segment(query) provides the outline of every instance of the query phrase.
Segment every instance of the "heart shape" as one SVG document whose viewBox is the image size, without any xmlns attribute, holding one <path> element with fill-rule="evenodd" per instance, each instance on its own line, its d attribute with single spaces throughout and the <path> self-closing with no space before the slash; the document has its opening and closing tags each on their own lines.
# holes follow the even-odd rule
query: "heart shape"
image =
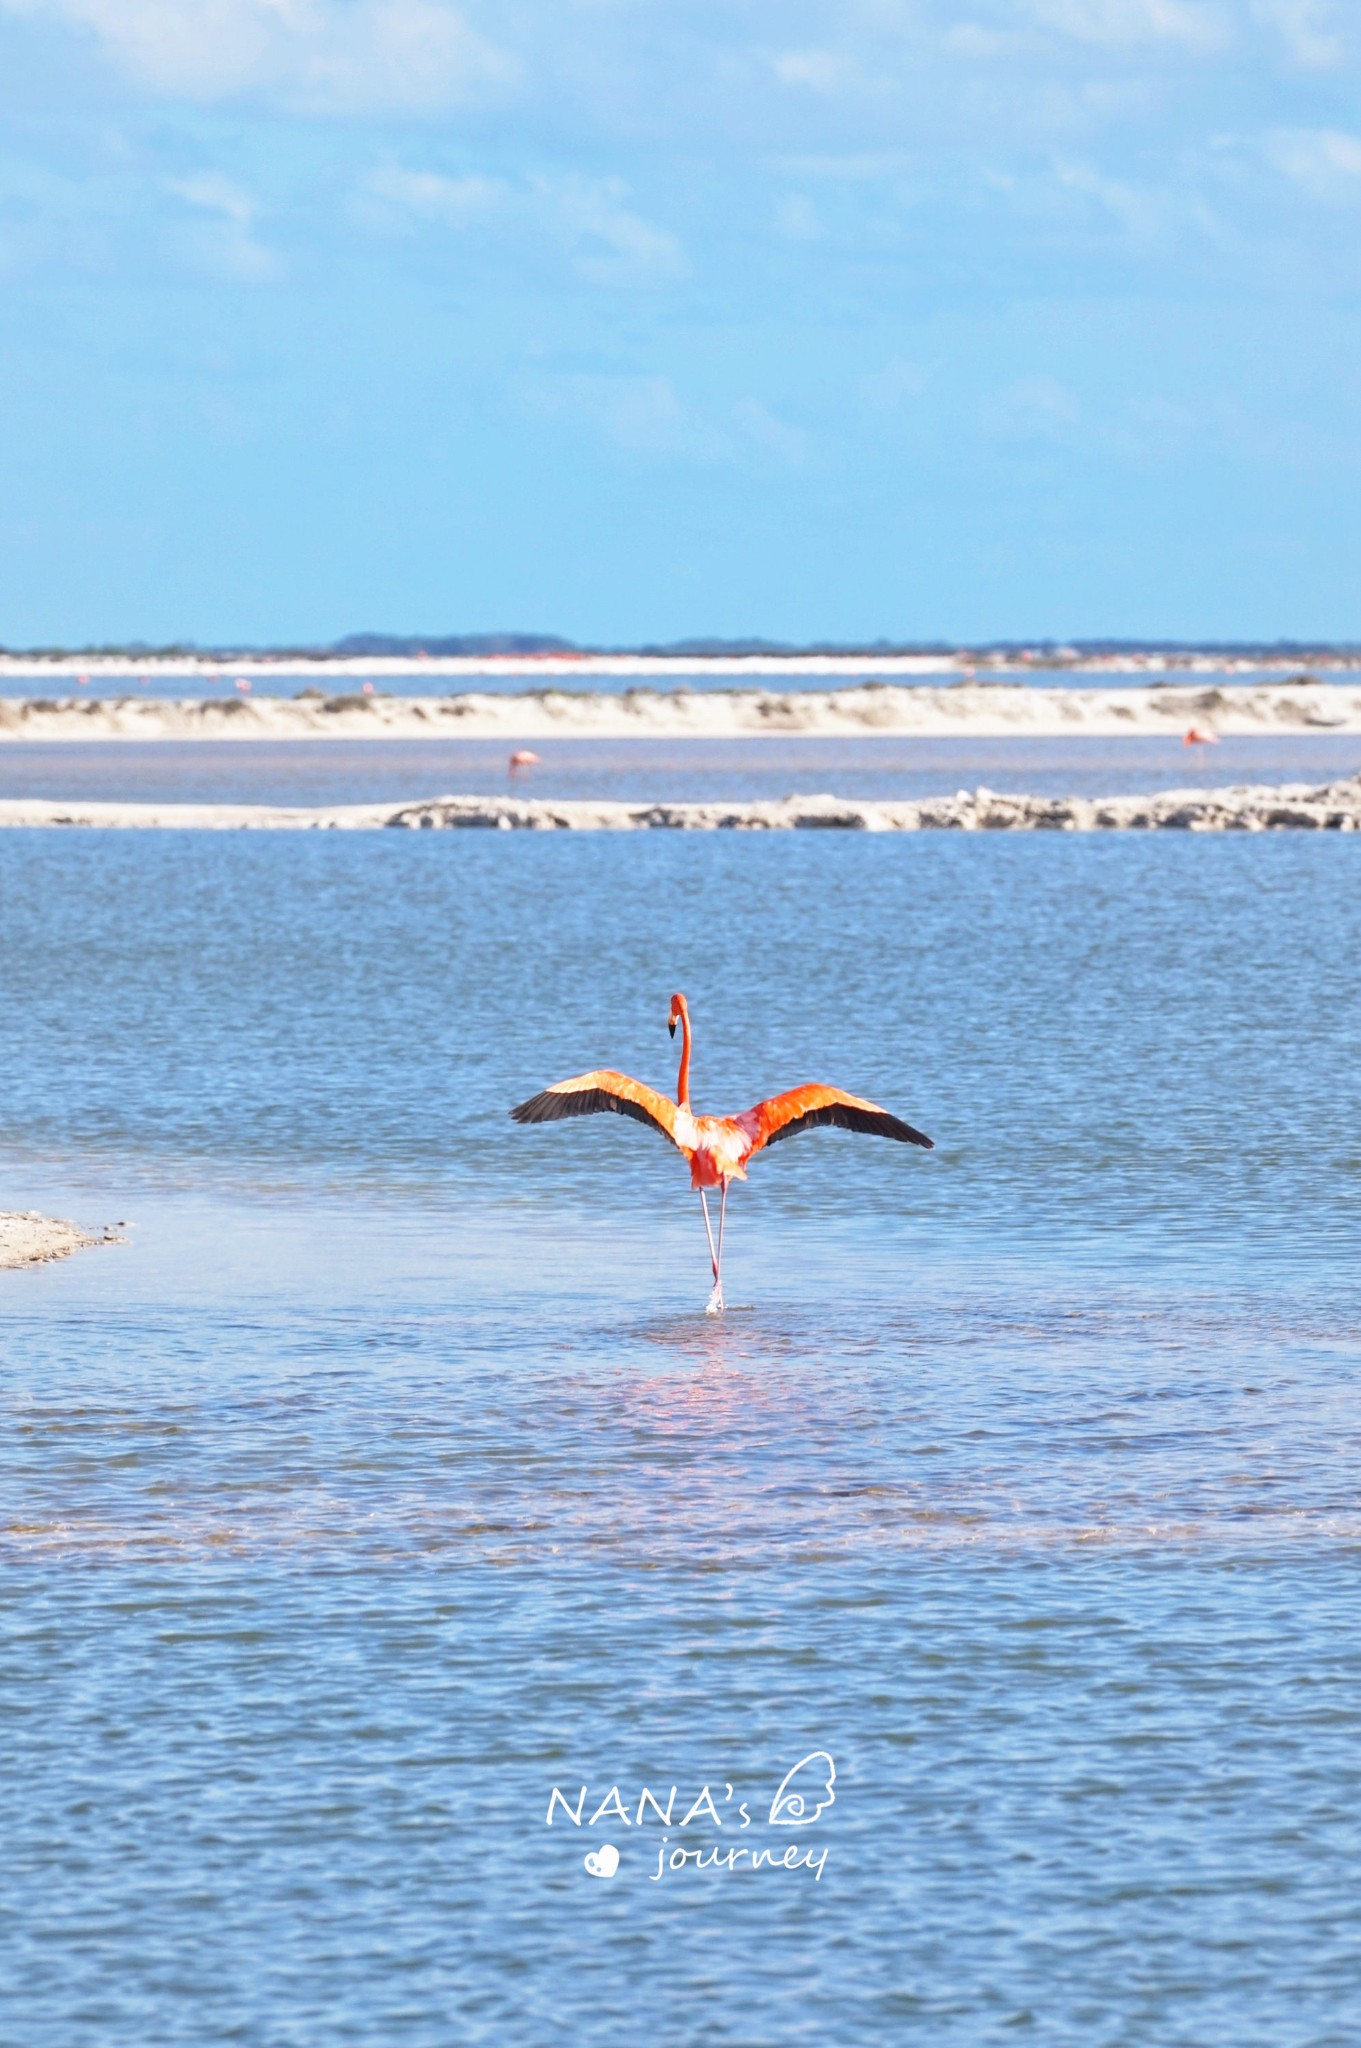
<svg viewBox="0 0 1361 2048">
<path fill-rule="evenodd" d="M 609 1878 L 615 1874 L 619 1866 L 620 1857 L 617 1847 L 610 1843 L 603 1843 L 598 1851 L 587 1852 L 584 1860 L 587 1873 L 596 1877 Z"/>
</svg>

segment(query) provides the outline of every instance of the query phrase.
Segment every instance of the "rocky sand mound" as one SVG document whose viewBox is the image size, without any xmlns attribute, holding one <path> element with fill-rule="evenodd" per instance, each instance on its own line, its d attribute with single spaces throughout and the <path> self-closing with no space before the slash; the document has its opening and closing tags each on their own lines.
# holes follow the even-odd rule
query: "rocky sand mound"
<svg viewBox="0 0 1361 2048">
<path fill-rule="evenodd" d="M 643 803 L 451 795 L 420 802 L 307 809 L 243 805 L 73 803 L 23 799 L 0 801 L 0 826 L 197 829 L 315 829 L 684 830 L 1038 831 L 1175 830 L 1206 832 L 1361 828 L 1361 775 L 1325 785 L 1250 785 L 1095 798 L 999 794 L 983 788 L 914 801 L 857 800 L 823 795 L 791 796 L 780 801 Z"/>
<path fill-rule="evenodd" d="M 63 1258 L 81 1248 L 119 1240 L 117 1230 L 111 1229 L 91 1234 L 70 1221 L 50 1218 L 35 1212 L 0 1212 L 0 1269 L 28 1266 Z"/>
<path fill-rule="evenodd" d="M 404 807 L 385 820 L 389 825 L 413 828 L 640 829 L 735 830 L 842 829 L 874 831 L 964 830 L 1077 831 L 1176 829 L 1199 831 L 1361 828 L 1361 781 L 1360 777 L 1324 786 L 1246 786 L 1216 790 L 1180 790 L 1144 796 L 1089 798 L 998 794 L 983 788 L 949 797 L 897 802 L 843 799 L 829 796 L 792 797 L 778 802 L 641 804 L 502 799 L 450 798 Z"/>
<path fill-rule="evenodd" d="M 0 741 L 24 740 L 391 738 L 543 739 L 560 737 L 746 737 L 763 735 L 980 737 L 1183 733 L 1191 726 L 1235 737 L 1281 730 L 1361 732 L 1361 686 L 1327 682 L 1307 674 L 1245 685 L 1067 688 L 970 681 L 940 685 L 879 682 L 824 690 L 639 688 L 618 692 L 548 688 L 522 692 L 412 696 L 354 693 L 328 695 L 315 687 L 292 697 L 234 694 L 215 699 L 99 698 L 0 698 Z"/>
</svg>

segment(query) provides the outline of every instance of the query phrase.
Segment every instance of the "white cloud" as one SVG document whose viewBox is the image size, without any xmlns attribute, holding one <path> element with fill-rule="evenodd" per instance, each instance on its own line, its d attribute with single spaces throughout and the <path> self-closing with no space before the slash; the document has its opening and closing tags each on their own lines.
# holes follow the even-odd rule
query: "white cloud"
<svg viewBox="0 0 1361 2048">
<path fill-rule="evenodd" d="M 695 453 L 696 428 L 669 379 L 661 376 L 639 376 L 630 378 L 579 380 L 595 388 L 578 390 L 620 445 L 642 453 Z"/>
<path fill-rule="evenodd" d="M 805 461 L 807 453 L 807 438 L 802 430 L 787 423 L 761 401 L 749 398 L 739 401 L 734 407 L 733 416 L 741 432 L 759 449 L 789 467 L 798 467 Z"/>
<path fill-rule="evenodd" d="M 254 283 L 267 281 L 280 273 L 279 257 L 256 238 L 253 229 L 259 210 L 257 202 L 244 188 L 220 173 L 208 172 L 172 182 L 168 189 L 196 214 L 209 216 L 207 220 L 191 224 L 181 239 L 189 254 L 200 266 L 238 281 Z"/>
<path fill-rule="evenodd" d="M 629 455 L 702 466 L 748 464 L 753 460 L 774 460 L 787 469 L 802 466 L 808 452 L 806 435 L 757 398 L 743 398 L 719 415 L 686 403 L 668 376 L 645 373 L 567 373 L 538 379 L 525 388 L 523 398 L 532 411 L 582 422 Z"/>
<path fill-rule="evenodd" d="M 1130 236 L 1136 239 L 1147 239 L 1155 233 L 1159 225 L 1160 206 L 1156 196 L 1148 191 L 1104 175 L 1090 165 L 1064 161 L 1055 168 L 1060 185 L 1091 200 L 1105 212 L 1116 219 Z"/>
<path fill-rule="evenodd" d="M 1346 45 L 1337 23 L 1337 15 L 1329 0 L 1253 0 L 1253 13 L 1256 18 L 1278 32 L 1295 62 L 1307 68 L 1328 69 L 1342 64 L 1346 57 Z"/>
<path fill-rule="evenodd" d="M 1165 42 L 1192 50 L 1211 51 L 1221 48 L 1231 39 L 1230 26 L 1222 7 L 1204 4 L 1202 0 L 1032 0 L 1038 22 L 1087 44 L 1117 48 Z"/>
<path fill-rule="evenodd" d="M 1082 416 L 1077 400 L 1067 388 L 1050 376 L 1042 374 L 1020 380 L 985 400 L 980 409 L 980 422 L 987 433 L 999 439 L 1031 440 L 1052 438 L 1076 426 Z"/>
<path fill-rule="evenodd" d="M 772 59 L 772 68 L 780 84 L 831 97 L 862 90 L 866 82 L 855 63 L 842 53 L 826 49 L 809 49 L 780 53 Z"/>
<path fill-rule="evenodd" d="M 1354 201 L 1361 197 L 1361 137 L 1335 130 L 1278 131 L 1268 142 L 1268 157 L 1282 174 L 1315 197 L 1326 200 Z"/>
<path fill-rule="evenodd" d="M 777 231 L 786 240 L 798 243 L 810 243 L 821 239 L 825 232 L 821 218 L 808 198 L 800 194 L 787 194 L 778 201 L 775 213 Z"/>
<path fill-rule="evenodd" d="M 210 101 L 253 92 L 272 94 L 306 111 L 335 114 L 378 109 L 433 109 L 505 81 L 512 67 L 468 23 L 460 10 L 442 0 L 0 0 L 4 11 L 63 20 L 92 36 L 124 71 L 151 90 Z"/>
<path fill-rule="evenodd" d="M 627 188 L 620 180 L 571 177 L 558 180 L 539 179 L 535 186 L 545 224 L 567 247 L 577 270 L 591 280 L 608 284 L 633 284 L 665 281 L 682 275 L 687 268 L 682 248 L 674 236 L 632 211 L 626 204 Z"/>
<path fill-rule="evenodd" d="M 466 231 L 493 220 L 558 249 L 581 276 L 592 282 L 619 287 L 649 286 L 684 276 L 687 266 L 681 245 L 669 231 L 645 219 L 628 205 L 628 189 L 621 180 L 572 177 L 530 179 L 517 185 L 480 175 L 451 177 L 436 172 L 385 166 L 371 173 L 364 190 L 364 210 L 371 217 L 412 219 Z"/>
<path fill-rule="evenodd" d="M 962 57 L 989 60 L 1014 54 L 1025 46 L 1025 39 L 1012 31 L 995 29 L 977 22 L 965 22 L 952 25 L 945 31 L 944 40 L 947 49 Z"/>
<path fill-rule="evenodd" d="M 432 171 L 412 171 L 396 166 L 384 166 L 373 172 L 367 183 L 367 196 L 389 210 L 460 229 L 486 217 L 509 199 L 511 190 L 503 181 L 475 174 L 454 178 Z"/>
<path fill-rule="evenodd" d="M 244 189 L 223 175 L 216 173 L 207 173 L 172 182 L 170 189 L 190 205 L 216 214 L 235 226 L 248 227 L 258 212 L 257 203 Z"/>
<path fill-rule="evenodd" d="M 730 451 L 727 442 L 684 404 L 669 377 L 652 374 L 598 374 L 576 373 L 538 381 L 525 394 L 532 410 L 582 419 L 617 446 L 632 454 L 706 464 L 724 459 Z"/>
<path fill-rule="evenodd" d="M 916 363 L 895 356 L 882 369 L 863 378 L 860 389 L 867 402 L 878 411 L 898 412 L 908 400 L 921 396 L 926 388 L 926 375 Z"/>
</svg>

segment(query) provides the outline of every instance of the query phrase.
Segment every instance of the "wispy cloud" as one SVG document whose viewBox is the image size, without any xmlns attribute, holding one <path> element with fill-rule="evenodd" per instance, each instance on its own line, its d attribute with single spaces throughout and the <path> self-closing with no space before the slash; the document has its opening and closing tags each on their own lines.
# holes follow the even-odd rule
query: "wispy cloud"
<svg viewBox="0 0 1361 2048">
<path fill-rule="evenodd" d="M 866 90 L 870 83 L 855 60 L 844 51 L 827 48 L 814 48 L 787 51 L 776 55 L 770 62 L 775 76 L 782 85 L 829 97 L 837 97 Z"/>
<path fill-rule="evenodd" d="M 619 179 L 566 178 L 537 180 L 533 188 L 544 223 L 564 241 L 580 274 L 603 284 L 627 284 L 661 282 L 681 276 L 687 267 L 681 245 L 671 233 L 640 216 L 627 203 L 628 187 Z"/>
<path fill-rule="evenodd" d="M 926 389 L 926 375 L 919 365 L 900 357 L 893 357 L 879 370 L 861 379 L 860 389 L 868 404 L 880 412 L 894 413 L 900 411 L 908 401 L 920 397 Z"/>
<path fill-rule="evenodd" d="M 1103 212 L 1116 220 L 1129 236 L 1138 239 L 1150 239 L 1159 227 L 1161 209 L 1157 195 L 1132 183 L 1105 175 L 1089 164 L 1077 162 L 1062 162 L 1057 165 L 1055 174 L 1061 186 L 1091 201 Z"/>
<path fill-rule="evenodd" d="M 195 214 L 207 217 L 189 228 L 181 240 L 194 258 L 205 268 L 241 282 L 260 283 L 276 277 L 282 268 L 277 254 L 257 239 L 253 229 L 259 210 L 257 202 L 244 188 L 220 173 L 209 172 L 170 182 L 169 190 Z"/>
<path fill-rule="evenodd" d="M 728 442 L 683 401 L 669 376 L 657 374 L 577 372 L 536 378 L 524 388 L 524 400 L 530 411 L 580 421 L 629 454 L 704 464 L 725 460 L 730 451 Z"/>
<path fill-rule="evenodd" d="M 1313 196 L 1322 200 L 1354 202 L 1361 198 L 1361 137 L 1335 129 L 1277 131 L 1268 141 L 1268 157 L 1278 171 Z"/>
<path fill-rule="evenodd" d="M 944 31 L 944 45 L 948 51 L 963 58 L 990 61 L 1024 51 L 1027 37 L 1013 28 L 997 28 L 975 21 L 950 24 Z"/>
<path fill-rule="evenodd" d="M 1346 62 L 1347 46 L 1336 9 L 1329 0 L 1253 0 L 1253 16 L 1278 32 L 1295 62 L 1307 68 L 1332 69 Z"/>
<path fill-rule="evenodd" d="M 1221 49 L 1231 38 L 1231 22 L 1224 8 L 1198 0 L 1032 0 L 1036 20 L 1078 41 L 1114 49 L 1158 42 L 1205 52 Z"/>
<path fill-rule="evenodd" d="M 343 113 L 384 109 L 431 110 L 507 81 L 514 69 L 506 55 L 473 29 L 461 11 L 444 0 L 0 0 L 0 10 L 66 21 L 98 42 L 121 69 L 152 90 L 211 101 L 245 93 L 269 94 L 312 113 Z"/>
<path fill-rule="evenodd" d="M 826 230 L 820 216 L 810 200 L 803 194 L 785 194 L 777 202 L 775 213 L 777 231 L 783 239 L 796 243 L 810 243 L 821 239 Z"/>
<path fill-rule="evenodd" d="M 721 408 L 688 403 L 669 376 L 656 373 L 594 373 L 572 372 L 538 377 L 524 386 L 521 395 L 528 410 L 583 425 L 631 456 L 687 465 L 801 468 L 809 456 L 808 435 L 759 398 L 747 396 Z"/>
<path fill-rule="evenodd" d="M 802 429 L 786 421 L 762 401 L 751 398 L 739 400 L 733 409 L 733 418 L 741 434 L 757 449 L 786 467 L 795 468 L 802 466 L 808 455 L 808 437 Z"/>
<path fill-rule="evenodd" d="M 427 170 L 412 170 L 389 164 L 373 171 L 367 182 L 366 197 L 392 215 L 461 228 L 483 219 L 508 202 L 512 195 L 511 188 L 505 181 L 476 174 L 454 177 Z"/>
<path fill-rule="evenodd" d="M 371 218 L 430 223 L 446 229 L 469 230 L 491 223 L 557 249 L 581 277 L 598 284 L 623 288 L 656 285 L 682 277 L 688 268 L 680 242 L 668 230 L 645 218 L 630 205 L 628 187 L 620 180 L 540 176 L 515 182 L 477 174 L 452 177 L 438 172 L 388 165 L 371 172 L 364 189 L 364 209 Z"/>
<path fill-rule="evenodd" d="M 980 424 L 985 434 L 993 438 L 1019 440 L 1044 440 L 1065 434 L 1077 425 L 1081 417 L 1081 409 L 1072 391 L 1051 376 L 1040 374 L 1020 380 L 989 396 L 980 406 Z"/>
</svg>

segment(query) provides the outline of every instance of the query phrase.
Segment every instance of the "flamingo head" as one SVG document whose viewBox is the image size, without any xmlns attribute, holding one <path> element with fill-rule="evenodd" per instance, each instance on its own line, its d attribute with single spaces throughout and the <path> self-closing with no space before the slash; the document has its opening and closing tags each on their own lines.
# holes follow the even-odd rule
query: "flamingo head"
<svg viewBox="0 0 1361 2048">
<path fill-rule="evenodd" d="M 668 1025 L 669 1035 L 674 1039 L 678 1021 L 688 1018 L 688 1008 L 685 996 L 679 992 L 672 995 Z"/>
</svg>

